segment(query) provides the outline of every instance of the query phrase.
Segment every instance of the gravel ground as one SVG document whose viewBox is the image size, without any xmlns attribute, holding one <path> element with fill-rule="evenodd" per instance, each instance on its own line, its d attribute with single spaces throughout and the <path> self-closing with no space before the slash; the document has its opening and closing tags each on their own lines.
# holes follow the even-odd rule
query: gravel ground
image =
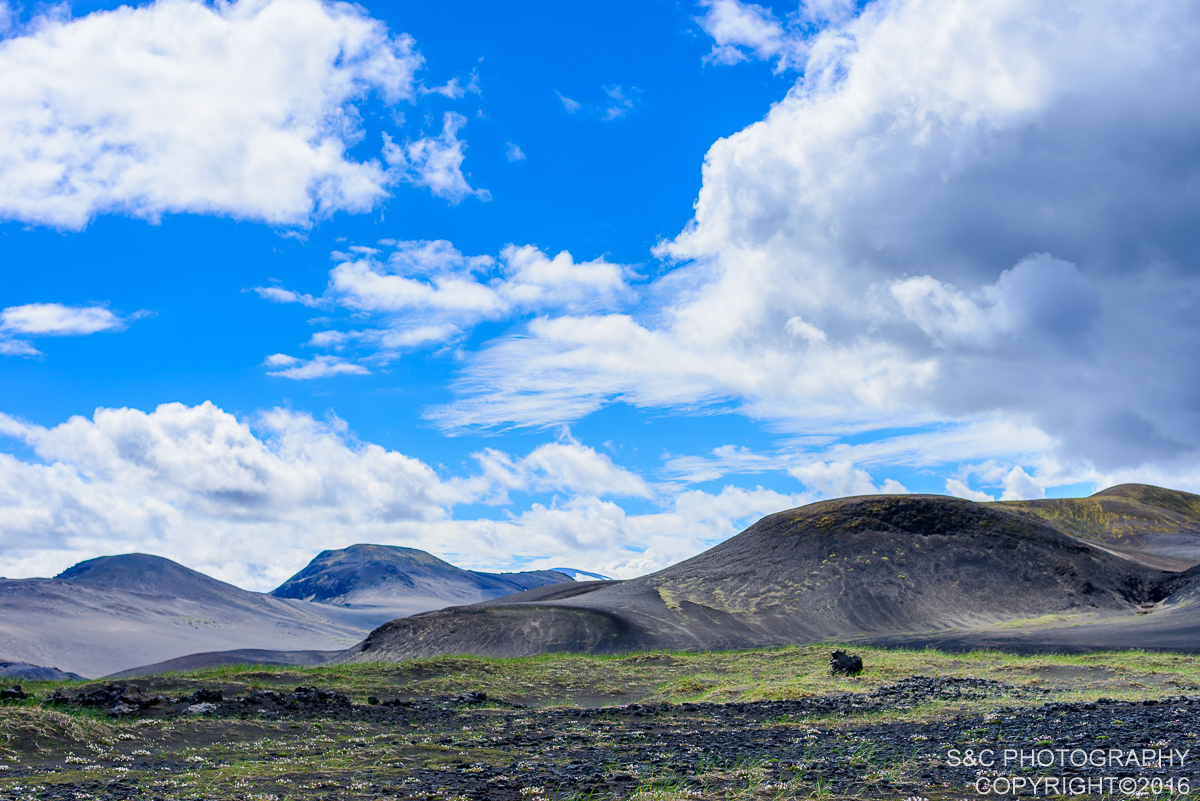
<svg viewBox="0 0 1200 801">
<path fill-rule="evenodd" d="M 1020 689 L 991 680 L 915 677 L 871 691 L 798 700 L 724 704 L 696 703 L 532 710 L 492 702 L 479 695 L 352 704 L 345 696 L 311 687 L 226 700 L 214 690 L 152 704 L 124 715 L 155 720 L 138 728 L 157 731 L 168 720 L 171 749 L 163 748 L 161 757 L 128 757 L 119 746 L 91 766 L 92 778 L 73 781 L 58 763 L 30 758 L 0 775 L 0 799 L 373 798 L 527 799 L 564 796 L 625 797 L 660 786 L 660 798 L 763 798 L 825 796 L 948 798 L 984 797 L 972 783 L 1059 776 L 1064 792 L 1072 780 L 1110 781 L 1109 794 L 1121 798 L 1168 780 L 1200 783 L 1190 752 L 1200 725 L 1200 697 L 1176 697 L 1154 702 L 1045 703 L 1040 690 Z M 179 756 L 187 750 L 228 765 L 233 742 L 250 742 L 282 726 L 302 729 L 288 748 L 241 749 L 239 758 L 288 772 L 286 787 L 252 777 L 243 793 L 172 786 L 171 777 L 198 770 Z M 984 713 L 930 714 L 921 722 L 893 720 L 946 705 L 962 710 L 1000 696 L 1008 705 Z M 350 725 L 359 737 L 304 739 L 322 720 L 325 726 Z M 1174 756 L 1174 764 L 1143 765 L 1150 753 Z M 362 757 L 350 770 L 320 768 L 322 760 L 346 764 Z M 1021 753 L 1043 761 L 1041 768 L 1020 764 Z M 1092 764 L 1072 766 L 1082 752 Z M 1017 754 L 1005 768 L 1005 748 Z"/>
</svg>

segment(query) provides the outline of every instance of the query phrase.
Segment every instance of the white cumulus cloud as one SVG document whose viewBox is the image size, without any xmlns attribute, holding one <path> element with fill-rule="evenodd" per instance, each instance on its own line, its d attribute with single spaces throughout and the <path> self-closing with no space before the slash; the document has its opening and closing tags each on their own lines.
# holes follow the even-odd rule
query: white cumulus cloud
<svg viewBox="0 0 1200 801">
<path fill-rule="evenodd" d="M 903 313 L 933 340 L 942 346 L 963 345 L 985 348 L 1011 347 L 1023 339 L 1032 339 L 1040 345 L 1055 338 L 1077 343 L 1100 312 L 1096 288 L 1070 263 L 1041 254 L 1023 259 L 1012 268 L 1003 272 L 995 283 L 982 287 L 975 299 L 929 276 L 898 279 L 890 284 L 889 289 Z"/>
<path fill-rule="evenodd" d="M 368 542 L 419 547 L 470 568 L 550 567 L 572 563 L 610 575 L 631 576 L 666 566 L 733 534 L 759 516 L 803 503 L 812 496 L 726 487 L 716 494 L 690 490 L 660 495 L 639 476 L 565 434 L 521 457 L 490 449 L 474 455 L 479 473 L 445 477 L 420 460 L 357 439 L 337 417 L 323 421 L 290 410 L 274 409 L 242 421 L 209 402 L 192 407 L 172 402 L 147 413 L 136 409 L 98 409 L 92 418 L 76 417 L 47 429 L 0 413 L 0 435 L 24 443 L 37 457 L 24 460 L 0 450 L 0 573 L 9 577 L 53 574 L 84 558 L 137 551 L 162 555 L 250 589 L 274 588 L 321 550 Z M 453 508 L 462 503 L 508 503 L 506 492 L 548 492 L 555 497 L 502 520 L 453 518 Z M 662 511 L 631 516 L 606 496 L 639 497 L 656 503 Z"/>
<path fill-rule="evenodd" d="M 967 484 L 959 479 L 950 478 L 946 480 L 945 489 L 947 494 L 957 497 L 978 502 L 995 502 L 995 497 L 979 490 L 974 490 Z"/>
<path fill-rule="evenodd" d="M 316 548 L 329 531 L 362 527 L 361 540 L 407 521 L 434 521 L 448 517 L 448 506 L 468 496 L 461 487 L 442 480 L 423 462 L 375 446 L 352 443 L 339 420 L 325 423 L 285 410 L 268 411 L 255 422 L 259 433 L 209 402 L 193 407 L 166 403 L 149 414 L 135 409 L 98 409 L 93 419 L 78 417 L 48 429 L 0 414 L 0 433 L 27 443 L 42 461 L 28 462 L 0 453 L 0 546 L 7 568 L 24 564 L 63 566 L 63 559 L 136 550 L 173 557 L 193 566 L 219 566 L 223 575 L 243 582 L 279 578 L 281 565 L 296 561 L 295 549 Z"/>
<path fill-rule="evenodd" d="M 365 352 L 364 358 L 386 361 L 402 350 L 446 342 L 462 335 L 480 322 L 534 313 L 556 313 L 612 308 L 633 297 L 627 279 L 633 274 L 627 267 L 600 259 L 578 262 L 565 250 L 552 257 L 533 246 L 506 245 L 497 258 L 490 256 L 465 256 L 448 241 L 387 241 L 390 252 L 361 246 L 332 254 L 339 263 L 331 270 L 328 287 L 320 298 L 276 286 L 254 288 L 266 300 L 342 308 L 354 312 L 353 322 L 360 324 L 365 316 L 377 325 L 349 330 L 331 329 L 315 333 L 308 345 L 340 351 L 352 348 Z M 288 366 L 283 375 L 294 378 L 317 377 L 316 368 Z M 350 372 L 351 363 L 338 359 L 338 370 Z M 332 356 L 321 356 L 322 364 L 334 365 Z"/>
<path fill-rule="evenodd" d="M 496 449 L 486 449 L 474 455 L 485 476 L 496 490 L 551 491 L 564 491 L 596 497 L 610 496 L 651 498 L 654 492 L 643 478 L 613 463 L 612 459 L 568 437 L 566 441 L 541 445 L 528 455 L 518 459 Z"/>
<path fill-rule="evenodd" d="M 720 64 L 732 64 L 754 57 L 766 60 L 779 57 L 791 44 L 783 26 L 770 9 L 751 3 L 744 3 L 737 0 L 707 0 L 700 5 L 706 8 L 705 14 L 697 19 L 702 28 L 715 42 L 712 51 L 704 60 Z"/>
<path fill-rule="evenodd" d="M 901 427 L 943 426 L 949 432 L 1000 419 L 1027 432 L 1041 450 L 1008 467 L 1039 468 L 1035 481 L 1080 481 L 1120 475 L 1168 475 L 1183 485 L 1200 469 L 1200 415 L 1194 402 L 1200 371 L 1191 355 L 1200 347 L 1200 281 L 1195 276 L 1200 202 L 1191 177 L 1200 167 L 1200 52 L 1200 10 L 1187 0 L 1036 3 L 1031 0 L 900 0 L 868 4 L 857 16 L 849 3 L 808 4 L 784 20 L 761 8 L 729 0 L 705 4 L 704 25 L 727 55 L 782 60 L 785 52 L 804 54 L 796 84 L 760 121 L 715 143 L 706 156 L 693 221 L 656 251 L 674 268 L 626 308 L 535 318 L 518 334 L 490 342 L 465 365 L 457 386 L 461 398 L 431 414 L 445 428 L 572 421 L 614 401 L 675 409 L 726 403 L 787 433 L 836 435 Z M 929 438 L 970 462 L 988 458 L 948 436 Z M 1034 487 L 997 479 L 993 485 L 1028 497 Z"/>
<path fill-rule="evenodd" d="M 712 50 L 704 58 L 705 63 L 729 65 L 752 59 L 774 61 L 776 72 L 803 68 L 815 44 L 822 58 L 828 58 L 830 52 L 851 45 L 843 31 L 820 39 L 813 37 L 816 31 L 843 24 L 856 14 L 856 0 L 806 0 L 783 21 L 769 8 L 740 0 L 702 0 L 699 4 L 706 11 L 695 19 L 705 33 L 715 41 Z"/>
<path fill-rule="evenodd" d="M 72 229 L 81 228 L 98 213 L 119 212 L 155 220 L 167 212 L 218 214 L 295 226 L 336 210 L 363 211 L 380 200 L 397 177 L 375 160 L 354 161 L 346 153 L 363 135 L 357 105 L 374 94 L 390 105 L 414 97 L 414 73 L 423 63 L 409 35 L 395 34 L 355 5 L 314 0 L 241 0 L 213 5 L 195 0 L 160 0 L 146 5 L 98 11 L 81 18 L 40 17 L 0 42 L 0 74 L 21 78 L 0 82 L 0 217 Z M 450 169 L 444 136 L 411 147 L 424 150 L 417 181 L 442 193 L 450 191 L 434 174 Z"/>
</svg>

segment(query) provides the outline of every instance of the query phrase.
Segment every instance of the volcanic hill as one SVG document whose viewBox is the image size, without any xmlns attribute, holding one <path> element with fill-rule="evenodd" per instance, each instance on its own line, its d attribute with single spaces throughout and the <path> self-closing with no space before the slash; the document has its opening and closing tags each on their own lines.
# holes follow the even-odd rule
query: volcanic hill
<svg viewBox="0 0 1200 801">
<path fill-rule="evenodd" d="M 571 576 L 555 571 L 535 571 L 497 574 L 464 570 L 417 549 L 383 545 L 357 544 L 344 549 L 322 551 L 305 568 L 270 593 L 275 597 L 297 599 L 352 608 L 376 608 L 389 614 L 391 618 L 448 606 L 474 603 L 550 584 L 572 581 Z"/>
<path fill-rule="evenodd" d="M 1175 521 L 1181 542 L 1190 537 L 1189 494 L 1125 488 L 1105 495 L 1090 507 L 1110 511 L 1096 523 L 1085 515 L 1056 511 L 1055 500 L 1034 505 L 983 504 L 942 496 L 867 496 L 821 502 L 766 517 L 742 533 L 687 561 L 635 580 L 544 587 L 494 601 L 422 614 L 385 624 L 336 661 L 389 661 L 451 653 L 509 656 L 559 651 L 610 653 L 642 649 L 714 650 L 821 641 L 922 641 L 971 647 L 971 639 L 1001 631 L 1003 643 L 1020 649 L 1022 637 L 1054 650 L 1056 632 L 1067 632 L 1065 649 L 1086 648 L 1088 631 L 1100 632 L 1096 647 L 1159 647 L 1154 638 L 1177 640 L 1200 631 L 1194 606 L 1179 602 L 1193 579 L 1150 566 L 1133 547 L 1128 554 L 1094 540 L 1119 535 L 1130 543 L 1148 542 L 1161 550 L 1174 533 L 1162 521 Z M 1117 518 L 1121 508 L 1132 509 L 1128 526 Z M 1188 563 L 1182 547 L 1174 564 Z M 1152 620 L 1170 630 L 1154 633 Z"/>
</svg>

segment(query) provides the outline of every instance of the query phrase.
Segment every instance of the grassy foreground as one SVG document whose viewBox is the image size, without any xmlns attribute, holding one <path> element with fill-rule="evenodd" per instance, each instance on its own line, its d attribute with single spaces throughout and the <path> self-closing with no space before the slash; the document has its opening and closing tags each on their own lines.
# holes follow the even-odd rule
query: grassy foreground
<svg viewBox="0 0 1200 801">
<path fill-rule="evenodd" d="M 928 650 L 852 649 L 864 658 L 865 673 L 853 679 L 828 675 L 829 645 L 812 645 L 779 649 L 699 653 L 643 653 L 609 657 L 560 655 L 515 659 L 448 657 L 402 663 L 300 668 L 230 667 L 132 680 L 148 693 L 182 697 L 201 687 L 222 689 L 228 698 L 257 689 L 290 690 L 298 685 L 314 685 L 348 694 L 352 700 L 435 698 L 482 690 L 490 702 L 437 727 L 414 718 L 400 726 L 349 720 L 279 720 L 188 718 L 116 721 L 88 711 L 57 711 L 39 706 L 36 699 L 74 683 L 26 682 L 31 699 L 0 706 L 0 799 L 113 798 L 112 784 L 143 789 L 127 797 L 228 799 L 373 798 L 389 795 L 382 784 L 403 785 L 409 773 L 482 770 L 501 765 L 519 785 L 522 756 L 496 744 L 520 731 L 517 741 L 553 731 L 531 754 L 568 757 L 573 740 L 601 750 L 654 735 L 656 730 L 632 731 L 628 716 L 587 728 L 552 717 L 557 709 L 642 703 L 749 702 L 823 697 L 844 693 L 865 693 L 913 676 L 989 679 L 1007 687 L 982 699 L 947 698 L 857 715 L 782 717 L 768 725 L 799 743 L 824 740 L 841 744 L 838 758 L 860 766 L 864 781 L 859 797 L 888 796 L 879 787 L 903 787 L 934 754 L 926 753 L 875 761 L 867 727 L 904 723 L 918 727 L 910 739 L 922 743 L 921 728 L 966 715 L 993 716 L 996 710 L 1106 698 L 1139 701 L 1194 694 L 1200 689 L 1200 664 L 1194 657 L 1165 653 L 1127 652 L 1066 656 L 1015 656 L 991 651 L 951 655 Z M 765 758 L 737 759 L 697 752 L 685 781 L 677 763 L 652 770 L 624 765 L 614 756 L 608 775 L 632 775 L 624 789 L 576 796 L 649 799 L 830 797 L 808 765 L 771 765 Z M 530 783 L 513 798 L 571 797 Z M 451 783 L 422 797 L 455 799 Z M 712 717 L 711 726 L 730 728 L 728 723 Z M 704 726 L 703 716 L 685 725 Z"/>
<path fill-rule="evenodd" d="M 541 708 L 568 705 L 596 706 L 648 702 L 721 702 L 795 699 L 849 691 L 864 691 L 914 675 L 987 678 L 1023 687 L 1048 689 L 1057 701 L 1090 700 L 1098 695 L 1133 700 L 1162 697 L 1200 689 L 1200 660 L 1191 655 L 1138 651 L 1104 652 L 1081 655 L 1046 655 L 1020 656 L 990 650 L 951 655 L 939 651 L 850 647 L 865 660 L 864 674 L 852 679 L 830 676 L 827 657 L 835 645 L 818 644 L 775 649 L 715 652 L 649 652 L 612 656 L 559 654 L 518 658 L 455 656 L 413 660 L 402 664 L 385 663 L 304 667 L 232 666 L 132 679 L 150 693 L 183 695 L 200 686 L 226 686 L 237 692 L 311 684 L 343 692 L 360 704 L 369 696 L 415 698 L 483 691 L 494 698 Z M 93 682 L 26 682 L 23 687 L 38 698 L 58 688 L 97 683 Z"/>
</svg>

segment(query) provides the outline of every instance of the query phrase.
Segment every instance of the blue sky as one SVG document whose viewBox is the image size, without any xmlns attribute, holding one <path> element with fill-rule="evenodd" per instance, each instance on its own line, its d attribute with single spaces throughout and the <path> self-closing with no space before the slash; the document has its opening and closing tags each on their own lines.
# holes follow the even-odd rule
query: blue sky
<svg viewBox="0 0 1200 801">
<path fill-rule="evenodd" d="M 982 500 L 1079 495 L 1128 480 L 1199 490 L 1196 352 L 1198 13 L 1186 3 L 951 3 L 946 0 L 554 4 L 323 4 L 314 0 L 240 0 L 223 6 L 177 0 L 152 4 L 1 7 L 0 71 L 17 76 L 0 94 L 0 575 L 49 575 L 90 556 L 136 550 L 160 554 L 252 589 L 270 589 L 322 550 L 365 541 L 420 547 L 467 567 L 506 569 L 560 565 L 630 577 L 688 557 L 770 512 L 828 497 L 875 492 L 935 492 Z"/>
</svg>

